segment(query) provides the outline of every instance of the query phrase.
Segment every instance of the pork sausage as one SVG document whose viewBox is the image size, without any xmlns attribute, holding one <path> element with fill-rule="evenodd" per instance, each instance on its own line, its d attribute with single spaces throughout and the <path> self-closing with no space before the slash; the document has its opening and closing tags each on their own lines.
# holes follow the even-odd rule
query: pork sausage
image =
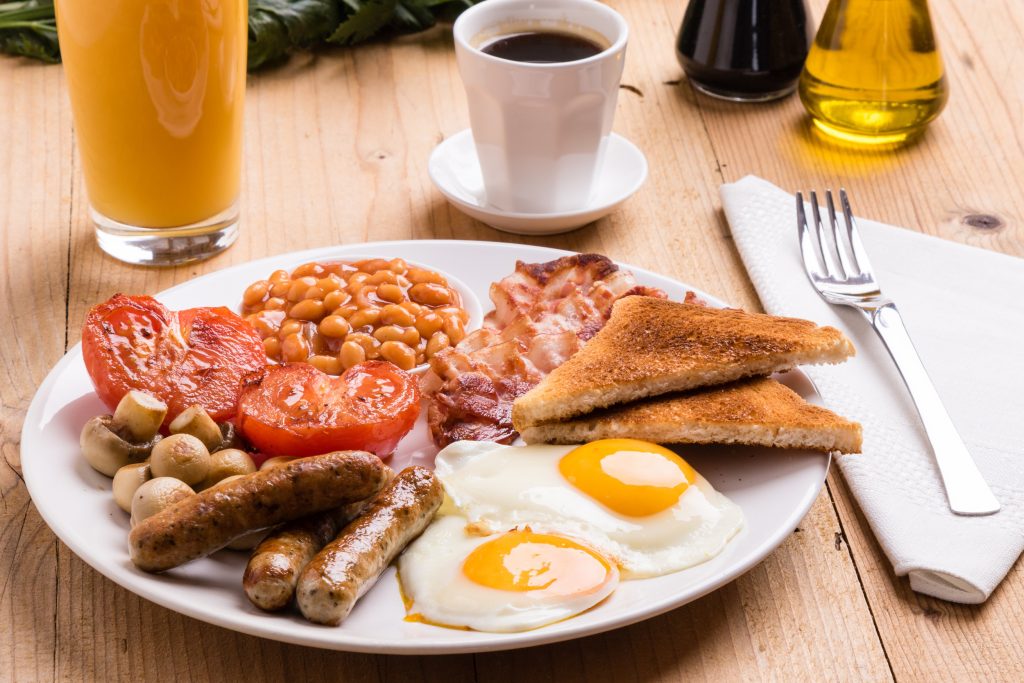
<svg viewBox="0 0 1024 683">
<path fill-rule="evenodd" d="M 346 618 L 356 602 L 375 582 L 394 557 L 427 526 L 442 503 L 444 492 L 442 486 L 431 470 L 414 466 L 401 471 L 391 483 L 376 496 L 362 515 L 351 523 L 308 564 L 300 577 L 295 597 L 302 613 L 309 621 L 337 626 Z"/>
<path fill-rule="evenodd" d="M 359 501 L 336 509 L 301 518 L 285 525 L 262 541 L 255 549 L 247 564 L 243 579 L 243 588 L 248 598 L 255 606 L 268 611 L 277 611 L 287 606 L 292 600 L 300 573 L 319 551 L 337 536 L 338 532 L 364 509 L 368 501 Z"/>
<path fill-rule="evenodd" d="M 280 467 L 259 471 L 205 490 L 168 508 L 136 525 L 129 534 L 129 549 L 132 562 L 145 571 L 163 571 L 215 552 L 246 532 L 268 527 L 367 498 L 380 489 L 387 478 L 389 470 L 374 454 L 361 451 L 340 451 L 296 460 Z"/>
</svg>

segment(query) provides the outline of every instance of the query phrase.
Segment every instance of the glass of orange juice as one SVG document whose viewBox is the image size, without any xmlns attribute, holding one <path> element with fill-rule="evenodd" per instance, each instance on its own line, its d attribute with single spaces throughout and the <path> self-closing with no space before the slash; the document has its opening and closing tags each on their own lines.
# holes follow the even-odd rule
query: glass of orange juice
<svg viewBox="0 0 1024 683">
<path fill-rule="evenodd" d="M 247 43 L 247 0 L 56 0 L 58 34 L 75 124 L 75 134 L 98 242 L 101 248 L 119 260 L 137 264 L 168 265 L 206 258 L 230 246 L 237 237 Z"/>
</svg>

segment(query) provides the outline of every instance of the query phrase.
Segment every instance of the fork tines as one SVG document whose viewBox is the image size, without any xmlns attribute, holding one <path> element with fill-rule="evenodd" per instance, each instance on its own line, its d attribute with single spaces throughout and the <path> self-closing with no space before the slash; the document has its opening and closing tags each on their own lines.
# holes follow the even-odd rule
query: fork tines
<svg viewBox="0 0 1024 683">
<path fill-rule="evenodd" d="M 809 192 L 811 211 L 815 226 L 813 231 L 807 221 L 803 193 L 796 194 L 801 250 L 806 271 L 817 287 L 823 284 L 873 284 L 872 270 L 860 238 L 845 189 L 840 189 L 840 200 L 843 212 L 843 222 L 837 218 L 832 191 L 826 190 L 825 195 L 828 223 L 822 221 L 817 192 L 813 190 Z"/>
</svg>

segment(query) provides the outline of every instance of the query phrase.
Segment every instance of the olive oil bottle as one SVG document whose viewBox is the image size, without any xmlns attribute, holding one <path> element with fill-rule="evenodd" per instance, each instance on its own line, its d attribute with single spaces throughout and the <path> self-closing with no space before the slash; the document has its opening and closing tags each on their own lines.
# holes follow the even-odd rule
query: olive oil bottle
<svg viewBox="0 0 1024 683">
<path fill-rule="evenodd" d="M 800 77 L 799 94 L 815 125 L 824 132 L 846 141 L 871 144 L 900 143 L 922 131 L 941 111 L 948 97 L 947 84 L 926 0 L 830 0 Z"/>
</svg>

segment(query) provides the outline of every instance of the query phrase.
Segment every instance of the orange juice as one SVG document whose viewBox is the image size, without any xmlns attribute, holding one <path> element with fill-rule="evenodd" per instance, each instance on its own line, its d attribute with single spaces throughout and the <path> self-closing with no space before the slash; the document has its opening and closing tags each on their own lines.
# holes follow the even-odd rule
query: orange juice
<svg viewBox="0 0 1024 683">
<path fill-rule="evenodd" d="M 56 0 L 58 33 L 74 117 L 75 135 L 92 208 L 105 217 L 129 226 L 155 228 L 183 226 L 207 220 L 231 208 L 239 197 L 247 37 L 247 0 Z"/>
</svg>

